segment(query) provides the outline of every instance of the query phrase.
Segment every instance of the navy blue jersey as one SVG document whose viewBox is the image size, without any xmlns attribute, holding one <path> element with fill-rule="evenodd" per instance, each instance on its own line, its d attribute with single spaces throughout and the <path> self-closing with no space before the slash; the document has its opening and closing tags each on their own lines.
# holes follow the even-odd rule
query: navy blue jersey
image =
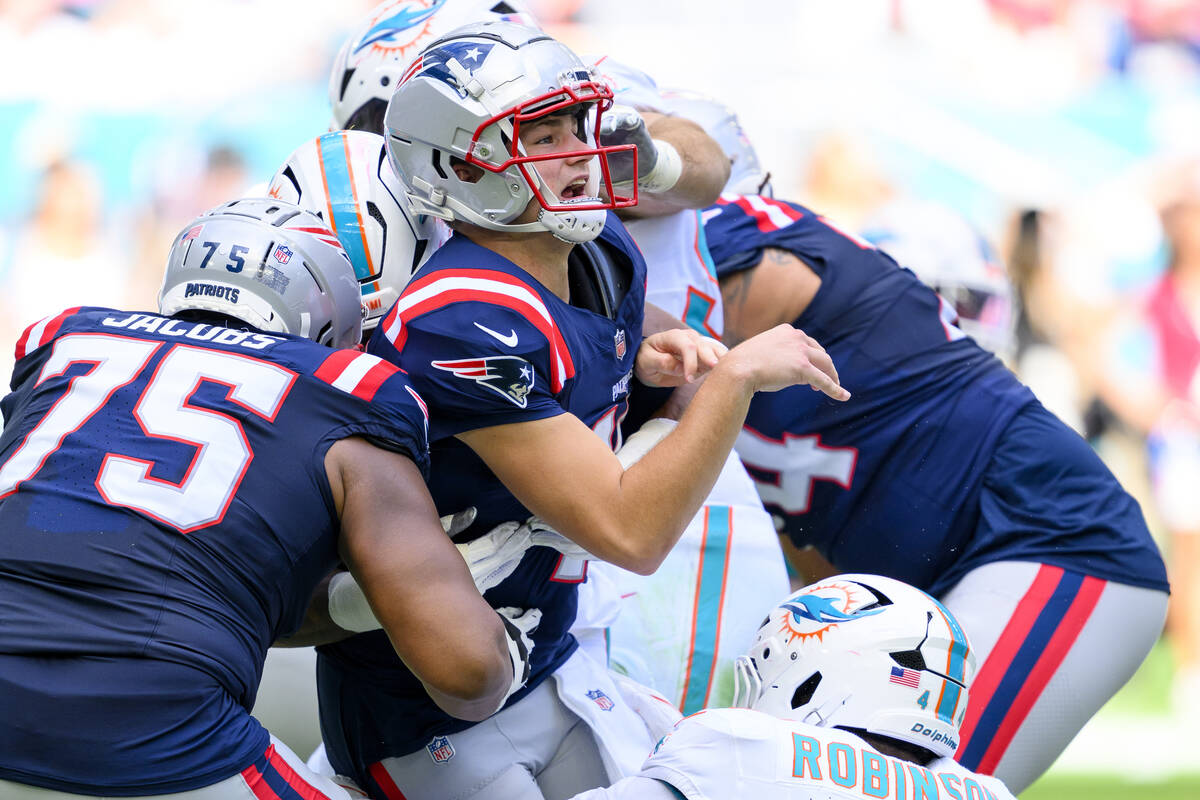
<svg viewBox="0 0 1200 800">
<path fill-rule="evenodd" d="M 1032 513 L 1025 531 L 980 522 L 980 495 L 997 452 L 1017 417 L 1041 408 L 1032 394 L 1000 361 L 961 332 L 952 309 L 909 271 L 866 242 L 840 232 L 812 211 L 792 203 L 756 196 L 728 195 L 704 213 L 709 247 L 721 277 L 757 266 L 768 246 L 794 253 L 822 278 L 818 293 L 794 323 L 826 348 L 852 398 L 842 404 L 804 387 L 757 394 L 736 447 L 770 511 L 783 519 L 786 532 L 798 546 L 813 545 L 842 571 L 883 573 L 937 593 L 950 587 L 974 566 L 1007 558 L 1043 561 L 1122 582 L 1166 588 L 1162 564 L 1135 503 L 1096 458 L 1091 464 L 1072 456 L 1072 466 L 1082 477 L 1070 487 L 1041 486 L 1045 506 Z M 1090 497 L 1102 498 L 1112 514 L 1079 509 L 1074 498 L 1086 488 Z M 1049 468 L 1032 480 L 1050 481 Z M 1078 437 L 1060 423 L 1065 436 Z"/>
<path fill-rule="evenodd" d="M 596 244 L 622 263 L 630 285 L 611 318 L 564 302 L 515 264 L 457 234 L 414 276 L 369 343 L 368 351 L 401 364 L 430 406 L 431 491 L 441 514 L 475 506 L 480 513 L 474 525 L 458 538 L 473 539 L 502 521 L 526 519 L 531 515 L 473 452 L 454 437 L 464 431 L 573 413 L 616 448 L 641 334 L 644 305 L 645 263 L 623 227 L 612 214 Z M 470 726 L 439 711 L 380 634 L 371 632 L 321 649 L 322 730 L 334 767 L 356 774 L 383 757 L 407 754 L 425 746 L 433 737 Z M 567 631 L 575 618 L 577 585 L 586 578 L 586 563 L 569 560 L 550 548 L 531 547 L 514 574 L 484 595 L 493 607 L 541 608 L 543 616 L 535 634 L 529 683 L 511 703 L 545 680 L 577 646 Z"/>
<path fill-rule="evenodd" d="M 325 454 L 333 442 L 356 434 L 407 455 L 427 470 L 426 419 L 420 400 L 401 370 L 369 354 L 329 349 L 297 337 L 238 330 L 154 315 L 85 307 L 36 324 L 21 338 L 0 441 L 0 611 L 0 776 L 65 791 L 105 790 L 114 795 L 158 794 L 200 787 L 237 773 L 263 753 L 267 732 L 249 715 L 269 644 L 298 628 L 315 584 L 336 565 L 338 522 L 324 466 Z"/>
</svg>

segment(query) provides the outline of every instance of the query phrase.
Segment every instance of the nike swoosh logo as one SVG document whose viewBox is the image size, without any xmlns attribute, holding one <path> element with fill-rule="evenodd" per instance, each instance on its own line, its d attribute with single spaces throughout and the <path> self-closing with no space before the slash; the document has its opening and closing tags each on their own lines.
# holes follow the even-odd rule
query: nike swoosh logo
<svg viewBox="0 0 1200 800">
<path fill-rule="evenodd" d="M 506 336 L 499 333 L 475 321 L 474 325 L 499 341 L 509 347 L 515 347 L 518 342 L 518 336 L 514 329 L 510 329 L 510 334 Z"/>
</svg>

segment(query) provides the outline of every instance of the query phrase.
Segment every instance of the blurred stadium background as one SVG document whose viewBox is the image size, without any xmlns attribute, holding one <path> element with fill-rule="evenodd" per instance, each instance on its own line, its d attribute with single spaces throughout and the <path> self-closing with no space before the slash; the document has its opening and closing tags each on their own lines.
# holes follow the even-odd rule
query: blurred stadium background
<svg viewBox="0 0 1200 800">
<path fill-rule="evenodd" d="M 1167 634 L 1134 680 L 1092 721 L 1046 777 L 1023 795 L 1030 798 L 1200 798 L 1200 616 L 1187 588 L 1200 582 L 1200 528 L 1195 511 L 1162 489 L 1174 481 L 1200 496 L 1200 455 L 1164 470 L 1146 439 L 1165 429 L 1173 441 L 1197 441 L 1199 382 L 1167 404 L 1143 301 L 1166 270 L 1171 249 L 1200 246 L 1164 222 L 1167 207 L 1200 208 L 1200 2 L 1194 0 L 766 0 L 528 0 L 548 29 L 584 54 L 609 55 L 647 70 L 662 86 L 699 89 L 734 106 L 781 196 L 809 204 L 846 228 L 861 230 L 881 208 L 950 208 L 976 228 L 1007 264 L 1025 308 L 1012 365 L 1052 408 L 1088 438 L 1142 504 L 1166 555 L 1176 589 Z M 171 238 L 193 215 L 267 180 L 293 148 L 328 127 L 327 76 L 334 53 L 351 27 L 375 4 L 370 0 L 324 3 L 287 0 L 0 0 L 0 339 L 0 370 L 11 368 L 11 343 L 26 325 L 49 312 L 80 304 L 151 308 Z M 1190 310 L 1192 327 L 1200 327 L 1199 304 Z"/>
</svg>

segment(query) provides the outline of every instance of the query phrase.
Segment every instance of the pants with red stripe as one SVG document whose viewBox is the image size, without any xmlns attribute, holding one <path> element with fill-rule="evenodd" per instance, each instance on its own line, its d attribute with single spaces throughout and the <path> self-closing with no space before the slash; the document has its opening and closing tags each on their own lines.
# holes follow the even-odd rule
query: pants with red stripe
<svg viewBox="0 0 1200 800">
<path fill-rule="evenodd" d="M 239 773 L 209 786 L 180 792 L 129 797 L 123 800 L 246 800 L 359 800 L 367 795 L 349 786 L 344 786 L 309 770 L 302 760 L 281 742 L 272 736 L 272 743 L 258 759 Z M 0 779 L 0 798 L 7 800 L 95 800 L 96 796 L 57 791 Z"/>
<path fill-rule="evenodd" d="M 975 569 L 941 598 L 966 631 L 979 666 L 970 693 L 956 760 L 969 769 L 1000 778 L 1017 795 L 1045 772 L 1094 713 L 1130 679 L 1161 634 L 1169 596 L 1163 591 L 1117 583 L 1043 564 L 1027 562 L 999 562 Z"/>
</svg>

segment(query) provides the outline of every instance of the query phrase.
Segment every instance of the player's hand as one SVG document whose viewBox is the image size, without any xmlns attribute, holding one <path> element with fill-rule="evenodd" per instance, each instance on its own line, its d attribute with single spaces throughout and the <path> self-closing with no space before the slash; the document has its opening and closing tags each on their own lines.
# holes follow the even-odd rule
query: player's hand
<svg viewBox="0 0 1200 800">
<path fill-rule="evenodd" d="M 517 568 L 526 551 L 531 545 L 529 527 L 515 522 L 504 522 L 482 536 L 467 543 L 455 545 L 468 565 L 478 590 L 482 593 L 502 582 Z"/>
<path fill-rule="evenodd" d="M 543 546 L 552 548 L 567 557 L 580 560 L 596 560 L 594 556 L 576 543 L 562 535 L 538 517 L 534 516 L 527 521 L 526 527 L 530 535 L 530 542 L 532 546 Z"/>
<path fill-rule="evenodd" d="M 704 336 L 691 329 L 680 328 L 663 331 L 646 337 L 639 348 L 635 364 L 635 373 L 639 381 L 648 385 L 664 387 L 689 384 L 713 368 L 728 349 L 717 340 Z"/>
<path fill-rule="evenodd" d="M 524 685 L 530 674 L 530 658 L 534 645 L 530 636 L 539 625 L 542 613 L 538 608 L 524 609 L 512 607 L 504 607 L 495 610 L 504 625 L 508 641 L 510 659 L 513 670 L 513 680 L 498 709 L 503 706 L 507 699 Z"/>
<path fill-rule="evenodd" d="M 840 385 L 838 374 L 831 358 L 816 340 L 802 331 L 787 324 L 781 324 L 749 339 L 730 350 L 721 365 L 746 370 L 754 391 L 777 391 L 791 385 L 803 384 L 842 402 L 850 398 L 850 393 Z"/>
<path fill-rule="evenodd" d="M 634 151 L 623 151 L 611 154 L 608 158 L 611 179 L 618 184 L 630 184 L 636 178 L 639 186 L 648 192 L 657 193 L 668 191 L 677 183 L 682 171 L 682 161 L 678 153 L 672 145 L 664 141 L 653 139 L 641 114 L 634 108 L 622 105 L 614 105 L 601 116 L 599 143 L 604 146 L 632 144 L 636 146 L 636 159 Z"/>
<path fill-rule="evenodd" d="M 608 161 L 612 180 L 617 183 L 629 183 L 633 181 L 635 167 L 638 179 L 649 174 L 655 167 L 658 157 L 657 149 L 641 114 L 634 108 L 622 105 L 614 105 L 601 116 L 599 143 L 603 146 L 623 145 L 632 144 L 636 146 L 636 158 L 633 150 L 610 154 Z"/>
</svg>

